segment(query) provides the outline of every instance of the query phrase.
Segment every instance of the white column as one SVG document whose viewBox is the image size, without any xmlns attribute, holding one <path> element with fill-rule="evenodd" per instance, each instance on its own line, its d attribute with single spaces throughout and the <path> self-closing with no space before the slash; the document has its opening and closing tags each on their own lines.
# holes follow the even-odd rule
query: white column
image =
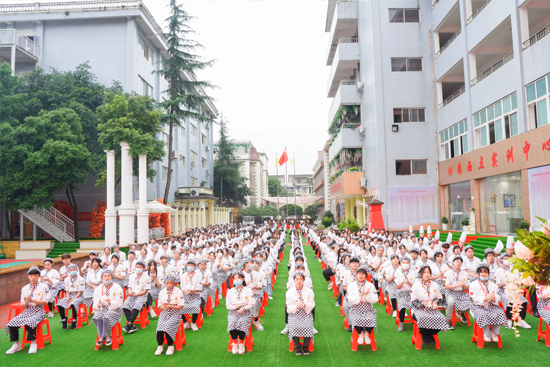
<svg viewBox="0 0 550 367">
<path fill-rule="evenodd" d="M 179 234 L 179 219 L 180 221 L 179 214 L 179 209 L 180 208 L 176 207 L 176 211 L 174 214 L 174 220 L 171 224 L 172 234 L 176 235 Z"/>
<path fill-rule="evenodd" d="M 33 241 L 36 241 L 37 236 L 36 225 L 33 221 L 32 226 L 32 235 Z"/>
<path fill-rule="evenodd" d="M 129 145 L 124 142 L 120 142 L 121 150 L 121 205 L 119 211 L 120 222 L 119 231 L 119 246 L 125 246 L 134 242 L 135 234 L 135 218 L 136 210 L 132 203 L 133 199 L 133 160 L 129 153 Z"/>
<path fill-rule="evenodd" d="M 149 231 L 149 214 L 147 208 L 147 164 L 146 155 L 139 155 L 139 208 L 137 212 L 137 226 L 138 230 L 137 237 L 137 242 L 141 244 L 149 241 L 148 235 Z"/>
<path fill-rule="evenodd" d="M 188 207 L 184 206 L 182 212 L 183 219 L 182 224 L 182 232 L 185 232 L 187 228 L 187 208 Z"/>
<path fill-rule="evenodd" d="M 105 247 L 112 246 L 116 243 L 117 225 L 117 214 L 115 208 L 115 153 L 114 149 L 109 151 L 105 151 L 107 155 L 106 181 L 107 191 L 107 206 L 105 212 Z"/>
<path fill-rule="evenodd" d="M 207 226 L 206 217 L 206 208 L 205 201 L 201 201 L 200 204 L 201 225 L 201 227 L 205 227 Z"/>
<path fill-rule="evenodd" d="M 20 241 L 24 241 L 24 218 L 23 214 L 20 213 L 20 221 L 19 225 L 20 229 Z"/>
<path fill-rule="evenodd" d="M 14 44 L 11 49 L 11 62 L 10 62 L 12 70 L 12 74 L 15 75 L 15 70 L 16 64 L 15 66 L 16 58 L 16 47 Z M 16 37 L 16 35 L 14 35 L 14 40 Z"/>
</svg>

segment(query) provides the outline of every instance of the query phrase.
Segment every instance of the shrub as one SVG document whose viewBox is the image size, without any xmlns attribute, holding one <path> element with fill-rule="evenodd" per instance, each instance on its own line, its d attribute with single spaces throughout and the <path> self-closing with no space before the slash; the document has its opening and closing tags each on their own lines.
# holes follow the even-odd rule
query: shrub
<svg viewBox="0 0 550 367">
<path fill-rule="evenodd" d="M 463 226 L 468 226 L 470 225 L 470 221 L 469 218 L 465 217 L 462 221 L 463 222 L 461 222 Z"/>
<path fill-rule="evenodd" d="M 441 219 L 441 223 L 444 224 L 448 224 L 449 221 L 448 221 L 447 217 L 443 216 Z"/>
<path fill-rule="evenodd" d="M 333 223 L 333 219 L 329 217 L 325 216 L 322 220 L 322 223 L 325 228 L 330 227 Z"/>
<path fill-rule="evenodd" d="M 339 230 L 343 230 L 344 228 L 348 228 L 351 232 L 355 232 L 359 231 L 360 228 L 356 220 L 352 217 L 348 217 L 348 218 L 342 221 L 338 224 L 338 228 Z"/>
<path fill-rule="evenodd" d="M 523 220 L 519 222 L 519 228 L 521 229 L 528 230 L 529 228 L 529 223 L 527 221 Z"/>
</svg>

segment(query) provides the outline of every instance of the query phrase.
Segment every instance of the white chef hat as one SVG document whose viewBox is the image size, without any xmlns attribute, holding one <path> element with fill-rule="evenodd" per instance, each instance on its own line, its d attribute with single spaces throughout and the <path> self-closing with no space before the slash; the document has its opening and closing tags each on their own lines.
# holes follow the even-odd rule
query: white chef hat
<svg viewBox="0 0 550 367">
<path fill-rule="evenodd" d="M 428 226 L 427 229 L 427 234 L 432 234 L 432 231 L 431 226 Z"/>
<path fill-rule="evenodd" d="M 504 246 L 501 240 L 498 240 L 497 244 L 494 249 L 494 250 L 497 255 L 503 250 Z"/>
<path fill-rule="evenodd" d="M 434 236 L 435 241 L 436 240 L 439 240 L 440 238 L 440 234 L 439 230 L 436 230 L 436 232 Z"/>
<path fill-rule="evenodd" d="M 424 234 L 424 226 L 422 226 L 424 225 L 420 226 L 420 228 L 419 232 L 421 235 Z"/>
<path fill-rule="evenodd" d="M 514 237 L 512 236 L 508 236 L 507 239 L 506 245 L 506 249 L 513 249 L 514 247 Z"/>
<path fill-rule="evenodd" d="M 459 242 L 463 242 L 463 244 L 466 240 L 466 233 L 464 232 L 463 231 L 460 237 Z"/>
<path fill-rule="evenodd" d="M 409 227 L 409 233 L 413 233 L 413 227 L 411 224 Z"/>
<path fill-rule="evenodd" d="M 453 234 L 449 232 L 447 237 L 446 242 L 450 245 L 451 245 L 453 241 L 452 235 Z"/>
</svg>

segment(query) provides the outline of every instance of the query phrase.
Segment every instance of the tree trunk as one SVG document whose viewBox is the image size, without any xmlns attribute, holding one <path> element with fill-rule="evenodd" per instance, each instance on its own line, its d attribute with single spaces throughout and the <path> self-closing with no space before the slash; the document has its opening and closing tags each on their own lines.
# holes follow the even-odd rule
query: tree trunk
<svg viewBox="0 0 550 367">
<path fill-rule="evenodd" d="M 173 161 L 172 152 L 172 146 L 173 136 L 172 138 L 173 130 L 173 123 L 171 120 L 169 127 L 169 134 L 168 155 L 168 170 L 166 186 L 164 196 L 164 204 L 168 206 L 168 200 L 170 187 L 172 170 L 172 159 Z"/>
<path fill-rule="evenodd" d="M 74 225 L 74 232 L 75 242 L 79 242 L 79 238 L 78 217 L 78 210 L 76 202 L 74 196 L 74 192 L 71 185 L 69 183 L 66 188 L 66 194 L 70 205 L 73 209 Z"/>
<path fill-rule="evenodd" d="M 7 228 L 8 232 L 9 240 L 14 240 L 14 235 L 15 237 L 13 226 L 13 215 L 12 217 L 13 212 L 7 211 L 6 212 L 7 216 L 6 214 Z"/>
<path fill-rule="evenodd" d="M 220 201 L 219 206 L 222 207 L 223 205 L 222 206 L 223 189 L 223 176 L 224 175 L 220 174 Z"/>
</svg>

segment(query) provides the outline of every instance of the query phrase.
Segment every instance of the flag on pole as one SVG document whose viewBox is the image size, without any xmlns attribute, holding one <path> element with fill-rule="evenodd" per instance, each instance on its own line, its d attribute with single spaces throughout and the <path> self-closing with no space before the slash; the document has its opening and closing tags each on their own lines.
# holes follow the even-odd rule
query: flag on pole
<svg viewBox="0 0 550 367">
<path fill-rule="evenodd" d="M 278 162 L 279 164 L 279 166 L 281 166 L 287 162 L 288 162 L 288 156 L 285 147 L 285 149 Z"/>
<path fill-rule="evenodd" d="M 294 165 L 295 161 L 295 156 L 293 153 L 293 155 L 289 162 L 290 164 Z"/>
</svg>

